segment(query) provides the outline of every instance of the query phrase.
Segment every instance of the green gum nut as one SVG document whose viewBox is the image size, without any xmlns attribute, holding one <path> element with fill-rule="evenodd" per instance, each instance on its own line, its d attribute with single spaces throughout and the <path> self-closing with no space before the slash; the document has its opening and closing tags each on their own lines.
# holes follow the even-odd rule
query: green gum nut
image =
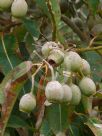
<svg viewBox="0 0 102 136">
<path fill-rule="evenodd" d="M 61 50 L 57 49 L 53 49 L 50 53 L 50 55 L 48 57 L 48 62 L 53 65 L 58 66 L 63 62 L 64 58 L 64 54 Z"/>
<path fill-rule="evenodd" d="M 28 113 L 32 112 L 36 106 L 36 100 L 34 95 L 30 93 L 29 93 L 25 94 L 25 95 L 21 97 L 19 105 L 19 110 L 23 112 Z"/>
<path fill-rule="evenodd" d="M 79 86 L 83 95 L 88 96 L 94 95 L 96 92 L 96 86 L 92 79 L 91 79 L 87 77 L 83 77 L 79 84 Z"/>
<path fill-rule="evenodd" d="M 75 52 L 71 51 L 67 53 L 66 52 L 64 60 L 64 64 L 67 70 L 68 68 L 68 71 L 72 71 L 75 72 L 80 71 L 80 69 L 82 66 L 82 60 L 80 56 L 78 56 L 80 55 Z"/>
<path fill-rule="evenodd" d="M 24 17 L 27 13 L 28 9 L 28 6 L 25 0 L 14 0 L 13 4 L 12 2 L 11 10 L 12 16 L 17 17 L 15 18 L 20 18 Z"/>
<path fill-rule="evenodd" d="M 57 81 L 51 81 L 47 83 L 45 90 L 45 95 L 47 99 L 49 102 L 58 101 L 62 101 L 63 97 L 64 94 L 62 85 Z"/>
<path fill-rule="evenodd" d="M 77 85 L 73 84 L 71 84 L 71 87 L 70 85 L 72 92 L 72 97 L 71 104 L 74 105 L 78 105 L 80 103 L 81 99 L 81 93 L 80 89 Z"/>
<path fill-rule="evenodd" d="M 61 101 L 66 102 L 70 102 L 72 98 L 72 91 L 70 87 L 66 84 L 65 84 L 63 85 L 62 85 L 64 92 L 63 100 Z"/>
<path fill-rule="evenodd" d="M 10 7 L 13 1 L 14 0 L 0 0 L 0 8 L 2 9 L 6 9 Z"/>
<path fill-rule="evenodd" d="M 85 76 L 89 76 L 91 72 L 90 66 L 88 62 L 84 59 L 82 59 L 82 72 Z"/>
<path fill-rule="evenodd" d="M 42 50 L 41 50 L 44 57 L 47 58 L 48 57 L 51 50 L 57 48 L 58 48 L 58 44 L 54 42 L 50 41 L 51 42 L 47 42 L 42 46 Z"/>
</svg>

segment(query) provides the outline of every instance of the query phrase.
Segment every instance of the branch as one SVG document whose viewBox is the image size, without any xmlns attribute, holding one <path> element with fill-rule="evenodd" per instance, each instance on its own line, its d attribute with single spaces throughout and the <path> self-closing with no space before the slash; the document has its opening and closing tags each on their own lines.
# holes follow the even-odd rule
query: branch
<svg viewBox="0 0 102 136">
<path fill-rule="evenodd" d="M 51 22 L 52 20 L 52 28 L 53 26 L 52 35 L 52 40 L 56 41 L 57 31 L 56 23 L 53 11 L 52 10 L 52 6 L 50 0 L 46 0 L 47 6 L 49 11 L 52 18 Z"/>
<path fill-rule="evenodd" d="M 89 38 L 84 34 L 83 35 L 83 31 L 82 33 L 79 28 L 67 17 L 63 15 L 61 17 L 62 21 L 63 21 L 70 27 L 71 27 L 72 30 L 78 35 L 81 40 L 85 42 L 89 42 Z"/>
<path fill-rule="evenodd" d="M 77 53 L 78 52 L 83 52 L 90 51 L 94 51 L 102 49 L 102 46 L 97 46 L 99 47 L 93 47 L 89 48 L 91 47 L 83 48 L 75 49 Z"/>
<path fill-rule="evenodd" d="M 22 24 L 21 22 L 11 22 L 11 23 L 7 25 L 0 28 L 0 32 L 4 32 L 8 31 L 13 27 L 18 26 Z"/>
</svg>

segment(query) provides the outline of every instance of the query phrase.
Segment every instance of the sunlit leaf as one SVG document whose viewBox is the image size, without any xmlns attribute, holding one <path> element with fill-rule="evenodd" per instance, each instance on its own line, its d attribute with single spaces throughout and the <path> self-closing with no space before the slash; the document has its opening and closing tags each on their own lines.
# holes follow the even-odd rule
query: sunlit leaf
<svg viewBox="0 0 102 136">
<path fill-rule="evenodd" d="M 1 112 L 0 127 L 0 135 L 3 136 L 5 129 L 7 125 L 8 120 L 12 111 L 14 105 L 16 101 L 18 95 L 20 91 L 24 84 L 27 80 L 31 74 L 32 69 L 34 73 L 35 70 L 34 66 L 33 68 L 32 62 L 28 61 L 26 61 L 22 63 L 16 67 L 11 71 L 7 75 L 4 79 L 2 83 L 0 85 L 0 92 L 3 92 L 4 94 L 4 104 L 3 102 Z"/>
</svg>

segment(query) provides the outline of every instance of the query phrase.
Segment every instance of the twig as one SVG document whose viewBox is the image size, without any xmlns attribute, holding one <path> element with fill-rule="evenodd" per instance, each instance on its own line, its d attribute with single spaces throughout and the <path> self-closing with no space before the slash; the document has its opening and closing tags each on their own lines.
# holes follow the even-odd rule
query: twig
<svg viewBox="0 0 102 136">
<path fill-rule="evenodd" d="M 45 107 L 45 105 L 43 104 L 40 110 L 40 112 L 38 116 L 37 122 L 36 122 L 35 126 L 37 130 L 40 128 L 44 115 Z"/>
<path fill-rule="evenodd" d="M 7 25 L 0 28 L 0 31 L 4 32 L 7 31 L 13 27 L 18 26 L 22 24 L 21 22 L 11 22 L 11 23 Z"/>
<path fill-rule="evenodd" d="M 61 18 L 68 26 L 70 26 L 71 29 L 78 35 L 81 40 L 85 42 L 89 42 L 89 38 L 84 34 L 80 31 L 80 30 L 69 18 L 64 15 L 62 15 Z"/>
<path fill-rule="evenodd" d="M 102 49 L 102 46 L 99 46 L 95 47 L 90 47 L 92 48 L 89 47 L 85 48 L 81 48 L 75 49 L 77 53 L 78 52 L 83 52 L 90 51 L 94 51 Z"/>
<path fill-rule="evenodd" d="M 5 27 L 3 31 L 6 31 L 13 27 L 18 26 L 22 24 L 21 22 L 12 22 L 12 23 L 6 26 Z"/>
<path fill-rule="evenodd" d="M 56 23 L 53 11 L 52 10 L 52 6 L 50 0 L 46 0 L 47 5 L 52 18 L 52 28 L 53 26 L 52 33 L 52 40 L 55 41 L 56 41 L 57 34 L 57 30 Z"/>
</svg>

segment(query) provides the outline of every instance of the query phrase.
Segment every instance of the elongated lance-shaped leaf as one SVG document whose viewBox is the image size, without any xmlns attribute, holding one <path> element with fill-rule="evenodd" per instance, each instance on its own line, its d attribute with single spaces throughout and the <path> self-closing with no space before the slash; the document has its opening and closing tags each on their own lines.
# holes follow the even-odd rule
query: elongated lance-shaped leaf
<svg viewBox="0 0 102 136">
<path fill-rule="evenodd" d="M 46 112 L 46 118 L 48 122 L 49 126 L 54 133 L 59 133 L 57 132 L 65 131 L 67 129 L 68 125 L 68 119 L 67 121 L 68 115 L 68 106 L 64 104 L 53 104 L 50 106 L 46 107 L 45 114 Z"/>
<path fill-rule="evenodd" d="M 89 127 L 92 132 L 93 132 L 94 136 L 102 136 L 102 125 L 101 120 L 100 120 L 97 118 L 89 118 L 87 122 L 84 124 L 87 125 Z"/>
<path fill-rule="evenodd" d="M 20 91 L 24 84 L 31 75 L 36 69 L 36 66 L 35 68 L 31 61 L 26 61 L 22 63 L 15 67 L 4 79 L 1 85 L 0 86 L 0 92 L 3 92 L 4 94 L 4 101 L 2 105 L 1 113 L 0 126 L 0 136 L 3 136 L 5 131 L 5 129 L 7 125 L 8 120 L 12 111 L 14 105 L 16 101 L 18 95 Z"/>
</svg>

